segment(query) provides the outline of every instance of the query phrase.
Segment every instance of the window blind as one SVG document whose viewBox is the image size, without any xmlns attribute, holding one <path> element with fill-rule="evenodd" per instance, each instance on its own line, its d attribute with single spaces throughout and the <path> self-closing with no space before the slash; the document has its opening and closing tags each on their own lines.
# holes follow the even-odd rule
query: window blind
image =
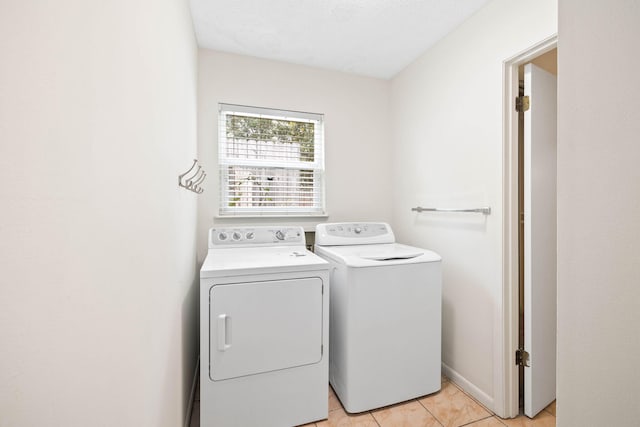
<svg viewBox="0 0 640 427">
<path fill-rule="evenodd" d="M 219 121 L 218 158 L 220 174 L 220 207 L 219 212 L 221 216 L 305 216 L 324 215 L 324 149 L 323 115 L 318 114 L 225 104 L 219 104 Z"/>
</svg>

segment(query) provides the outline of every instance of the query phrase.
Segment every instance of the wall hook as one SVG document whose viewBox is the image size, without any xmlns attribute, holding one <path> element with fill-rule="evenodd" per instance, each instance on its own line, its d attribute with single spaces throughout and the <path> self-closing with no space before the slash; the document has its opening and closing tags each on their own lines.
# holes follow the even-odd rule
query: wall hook
<svg viewBox="0 0 640 427">
<path fill-rule="evenodd" d="M 184 173 L 178 176 L 178 182 L 179 186 L 191 191 L 195 192 L 197 194 L 201 194 L 204 190 L 200 185 L 204 180 L 206 176 L 206 173 L 198 163 L 197 159 L 193 159 L 193 163 L 189 169 Z"/>
</svg>

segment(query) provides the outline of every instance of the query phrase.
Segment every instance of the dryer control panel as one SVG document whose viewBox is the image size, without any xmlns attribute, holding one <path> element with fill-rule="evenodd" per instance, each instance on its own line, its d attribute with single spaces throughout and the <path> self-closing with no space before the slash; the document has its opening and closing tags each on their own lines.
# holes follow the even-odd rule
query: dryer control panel
<svg viewBox="0 0 640 427">
<path fill-rule="evenodd" d="M 218 247 L 237 247 L 260 246 L 295 245 L 305 245 L 305 235 L 302 227 L 254 226 L 256 227 L 214 227 L 209 230 L 209 248 Z"/>
<path fill-rule="evenodd" d="M 335 223 L 319 224 L 316 228 L 315 244 L 323 246 L 350 245 L 388 243 L 394 243 L 395 239 L 394 235 L 389 225 L 385 223 L 357 222 L 359 223 Z"/>
</svg>

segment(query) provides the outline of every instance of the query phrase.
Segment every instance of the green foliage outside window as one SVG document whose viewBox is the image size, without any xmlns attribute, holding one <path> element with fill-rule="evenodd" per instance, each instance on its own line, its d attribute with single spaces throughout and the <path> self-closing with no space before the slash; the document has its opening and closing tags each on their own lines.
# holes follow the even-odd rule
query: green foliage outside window
<svg viewBox="0 0 640 427">
<path fill-rule="evenodd" d="M 227 115 L 227 139 L 245 139 L 286 143 L 300 143 L 300 161 L 310 162 L 314 161 L 314 123 L 244 116 L 233 114 L 235 115 Z"/>
</svg>

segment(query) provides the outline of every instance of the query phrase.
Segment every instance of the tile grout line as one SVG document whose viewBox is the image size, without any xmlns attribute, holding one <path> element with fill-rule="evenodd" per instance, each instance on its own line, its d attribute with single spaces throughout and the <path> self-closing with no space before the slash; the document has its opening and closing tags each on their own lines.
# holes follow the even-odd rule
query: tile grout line
<svg viewBox="0 0 640 427">
<path fill-rule="evenodd" d="M 377 426 L 380 427 L 380 423 L 379 425 L 378 421 L 373 413 L 373 411 L 367 411 L 368 414 L 370 414 Z"/>
<path fill-rule="evenodd" d="M 496 419 L 501 425 L 507 426 L 496 414 L 469 394 L 458 385 L 456 383 L 447 378 L 442 381 L 443 384 L 449 382 L 459 391 L 464 395 L 470 399 L 488 413 L 487 416 L 470 421 L 456 427 L 464 427 L 492 418 Z M 432 416 L 441 427 L 444 427 L 443 422 L 426 407 L 420 400 L 420 398 L 415 398 L 403 403 L 404 404 L 411 402 L 417 402 L 423 409 Z M 337 395 L 335 395 L 340 407 L 332 410 L 328 411 L 330 413 L 341 409 L 348 415 Z M 375 424 L 379 427 L 382 427 L 372 411 L 365 412 L 373 418 Z M 545 408 L 546 412 L 555 417 L 552 413 Z M 440 393 L 440 390 L 434 394 Z M 388 405 L 392 407 L 396 405 Z M 317 423 L 313 425 L 317 427 Z"/>
<path fill-rule="evenodd" d="M 437 421 L 440 426 L 444 427 L 444 424 L 440 421 L 441 420 L 437 417 L 432 413 L 426 407 L 419 399 L 415 399 L 433 418 Z"/>
<path fill-rule="evenodd" d="M 367 412 L 369 413 L 378 427 L 382 427 L 379 423 L 375 416 L 374 416 L 372 411 Z"/>
<path fill-rule="evenodd" d="M 493 411 L 488 408 L 483 404 L 464 390 L 454 382 L 451 382 L 455 387 L 472 400 L 493 416 L 496 415 Z"/>
<path fill-rule="evenodd" d="M 468 426 L 469 425 L 495 416 L 495 413 L 487 408 L 481 403 L 467 393 L 459 386 L 454 382 L 448 379 L 442 383 L 448 382 L 470 399 L 477 404 L 489 414 L 488 416 L 474 420 L 456 427 Z M 433 414 L 426 407 L 420 400 L 416 399 L 422 406 L 428 412 L 443 426 L 445 425 Z M 500 420 L 498 421 L 504 425 Z"/>
<path fill-rule="evenodd" d="M 556 417 L 556 415 L 550 411 L 548 410 L 547 409 L 549 405 L 542 410 L 548 413 L 554 417 L 555 419 Z"/>
<path fill-rule="evenodd" d="M 492 418 L 496 418 L 500 423 L 501 424 L 506 426 L 501 420 L 497 419 L 498 418 L 494 414 L 486 417 L 471 421 L 465 424 L 458 426 L 456 427 L 463 427 L 471 425 L 478 422 Z"/>
</svg>

